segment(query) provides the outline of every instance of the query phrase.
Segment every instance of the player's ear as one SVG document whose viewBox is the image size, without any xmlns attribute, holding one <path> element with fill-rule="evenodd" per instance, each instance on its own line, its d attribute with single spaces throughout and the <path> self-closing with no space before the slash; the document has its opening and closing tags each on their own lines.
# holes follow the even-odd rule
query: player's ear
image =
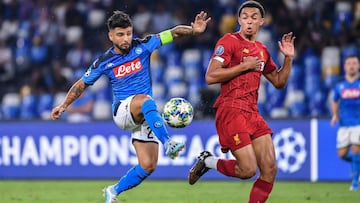
<svg viewBox="0 0 360 203">
<path fill-rule="evenodd" d="M 111 40 L 109 41 L 113 41 L 113 32 L 109 31 L 108 34 L 108 38 Z"/>
<path fill-rule="evenodd" d="M 265 18 L 261 18 L 260 20 L 260 24 L 258 25 L 262 26 L 264 24 L 265 20 Z"/>
</svg>

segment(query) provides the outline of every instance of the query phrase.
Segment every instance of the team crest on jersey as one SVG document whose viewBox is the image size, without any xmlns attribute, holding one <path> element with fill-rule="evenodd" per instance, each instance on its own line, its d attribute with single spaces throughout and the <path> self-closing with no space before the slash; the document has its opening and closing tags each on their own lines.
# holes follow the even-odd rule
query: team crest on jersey
<svg viewBox="0 0 360 203">
<path fill-rule="evenodd" d="M 142 70 L 143 67 L 139 58 L 137 58 L 133 60 L 115 67 L 112 69 L 114 74 L 117 79 L 122 78 L 129 75 L 137 72 L 141 70 Z"/>
<path fill-rule="evenodd" d="M 248 48 L 244 48 L 243 50 L 243 54 L 244 53 L 248 54 L 249 53 L 249 49 Z"/>
<path fill-rule="evenodd" d="M 141 54 L 143 52 L 142 48 L 138 47 L 135 49 L 135 53 L 137 54 Z"/>
<path fill-rule="evenodd" d="M 215 51 L 215 55 L 219 55 L 218 56 L 223 54 L 224 52 L 224 47 L 221 45 L 220 45 L 216 47 Z"/>
</svg>

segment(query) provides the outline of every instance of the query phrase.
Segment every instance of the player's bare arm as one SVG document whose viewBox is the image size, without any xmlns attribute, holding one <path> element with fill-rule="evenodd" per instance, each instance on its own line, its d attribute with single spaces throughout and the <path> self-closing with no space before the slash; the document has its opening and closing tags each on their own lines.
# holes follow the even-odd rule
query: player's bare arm
<svg viewBox="0 0 360 203">
<path fill-rule="evenodd" d="M 279 48 L 281 53 L 285 56 L 283 61 L 282 68 L 279 70 L 274 70 L 274 71 L 270 73 L 265 75 L 265 76 L 276 88 L 281 89 L 285 87 L 289 77 L 292 65 L 293 59 L 295 52 L 294 43 L 295 37 L 292 32 L 285 34 L 282 36 L 282 40 L 278 42 Z"/>
<path fill-rule="evenodd" d="M 338 110 L 339 107 L 337 102 L 332 101 L 331 104 L 332 115 L 331 122 L 331 126 L 334 126 L 336 122 L 337 123 L 339 121 Z"/>
<path fill-rule="evenodd" d="M 170 30 L 171 33 L 173 38 L 177 38 L 183 36 L 192 35 L 196 35 L 200 34 L 204 32 L 207 26 L 207 23 L 212 19 L 209 17 L 207 17 L 207 13 L 203 11 L 202 11 L 196 15 L 194 22 L 191 23 L 191 26 L 181 25 L 179 25 L 175 27 Z"/>
<path fill-rule="evenodd" d="M 205 78 L 207 83 L 208 84 L 212 84 L 225 82 L 229 81 L 244 72 L 249 70 L 253 70 L 261 66 L 261 61 L 256 57 L 248 56 L 250 57 L 245 57 L 241 63 L 233 67 L 229 68 L 225 68 L 222 62 L 218 61 L 219 60 L 213 59 L 211 60 L 207 70 Z"/>
<path fill-rule="evenodd" d="M 87 86 L 82 79 L 79 79 L 70 89 L 67 94 L 65 99 L 62 104 L 54 108 L 51 113 L 51 118 L 54 120 L 59 119 L 61 115 L 71 103 L 75 100 L 83 93 Z"/>
</svg>

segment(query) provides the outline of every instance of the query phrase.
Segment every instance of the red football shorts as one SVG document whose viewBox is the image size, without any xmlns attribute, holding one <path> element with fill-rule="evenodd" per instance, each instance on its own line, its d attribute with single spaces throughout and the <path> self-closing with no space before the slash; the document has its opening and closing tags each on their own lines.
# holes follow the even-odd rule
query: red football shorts
<svg viewBox="0 0 360 203">
<path fill-rule="evenodd" d="M 229 150 L 234 151 L 247 145 L 251 144 L 252 140 L 264 135 L 268 134 L 272 134 L 272 130 L 271 130 L 266 122 L 261 115 L 257 112 L 248 112 L 240 109 L 232 108 L 217 108 L 216 114 L 215 121 L 221 147 L 222 153 L 227 153 Z"/>
</svg>

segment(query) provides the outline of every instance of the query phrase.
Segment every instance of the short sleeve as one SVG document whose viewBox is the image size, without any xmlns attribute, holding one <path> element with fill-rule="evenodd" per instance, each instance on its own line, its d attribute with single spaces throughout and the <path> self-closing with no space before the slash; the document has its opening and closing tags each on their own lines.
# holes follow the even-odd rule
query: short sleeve
<svg viewBox="0 0 360 203">
<path fill-rule="evenodd" d="M 82 77 L 83 81 L 88 85 L 93 85 L 102 74 L 102 70 L 97 63 L 98 60 L 95 60 L 92 64 L 87 70 Z"/>
<path fill-rule="evenodd" d="M 335 102 L 337 102 L 340 98 L 340 96 L 339 85 L 336 85 L 333 89 L 332 91 L 333 95 L 332 101 L 333 100 Z"/>
<path fill-rule="evenodd" d="M 154 35 L 150 35 L 141 40 L 140 41 L 143 46 L 145 46 L 146 50 L 150 51 L 148 52 L 153 52 L 154 50 L 158 48 L 162 45 L 161 43 L 160 34 L 152 34 Z"/>
<path fill-rule="evenodd" d="M 268 58 L 265 64 L 264 71 L 263 69 L 263 74 L 268 74 L 272 72 L 277 69 L 277 65 L 276 64 L 273 60 L 267 48 L 265 46 L 264 49 Z"/>
<path fill-rule="evenodd" d="M 212 58 L 221 62 L 226 66 L 230 63 L 233 52 L 233 47 L 231 44 L 230 38 L 229 36 L 231 35 L 225 35 L 224 37 L 220 38 L 216 44 Z"/>
</svg>

